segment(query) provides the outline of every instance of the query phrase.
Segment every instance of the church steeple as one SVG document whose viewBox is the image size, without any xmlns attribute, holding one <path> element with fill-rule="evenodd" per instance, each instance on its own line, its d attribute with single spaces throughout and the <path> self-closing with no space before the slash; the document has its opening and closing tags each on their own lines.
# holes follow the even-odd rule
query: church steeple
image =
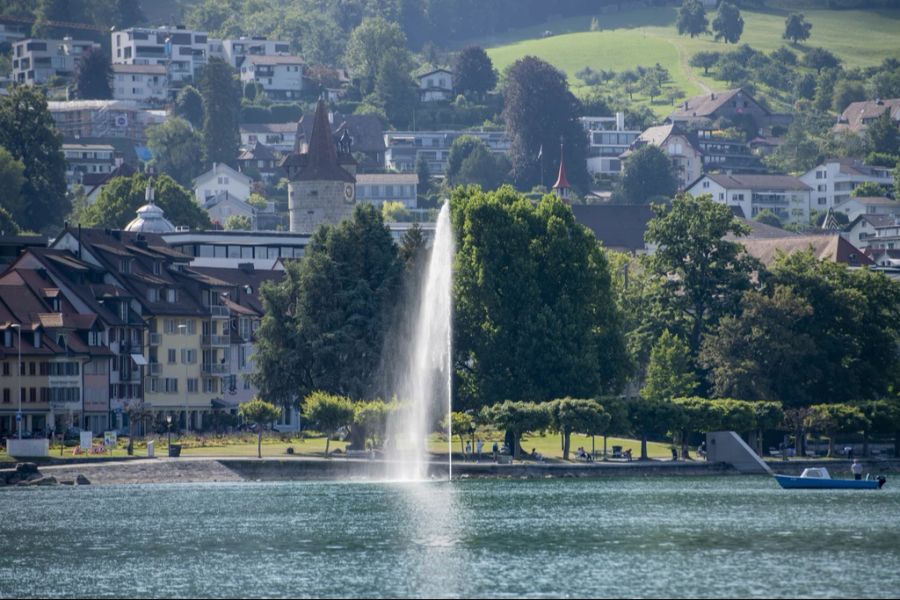
<svg viewBox="0 0 900 600">
<path fill-rule="evenodd" d="M 311 135 L 306 154 L 306 160 L 298 175 L 298 180 L 304 181 L 320 180 L 356 182 L 351 173 L 341 167 L 338 159 L 337 150 L 324 101 L 320 100 L 317 105 Z"/>
<path fill-rule="evenodd" d="M 560 159 L 560 164 L 558 178 L 553 187 L 559 197 L 564 200 L 569 200 L 569 193 L 571 186 L 568 181 L 565 167 L 564 148 L 564 144 L 561 142 Z"/>
</svg>

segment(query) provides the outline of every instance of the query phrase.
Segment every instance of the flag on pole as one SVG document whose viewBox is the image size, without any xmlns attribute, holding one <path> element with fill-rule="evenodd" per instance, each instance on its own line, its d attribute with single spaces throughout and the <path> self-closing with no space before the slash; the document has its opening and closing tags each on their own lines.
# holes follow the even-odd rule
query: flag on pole
<svg viewBox="0 0 900 600">
<path fill-rule="evenodd" d="M 539 148 L 539 152 L 538 153 L 537 158 L 539 161 L 542 157 L 543 153 L 543 148 L 542 143 Z"/>
</svg>

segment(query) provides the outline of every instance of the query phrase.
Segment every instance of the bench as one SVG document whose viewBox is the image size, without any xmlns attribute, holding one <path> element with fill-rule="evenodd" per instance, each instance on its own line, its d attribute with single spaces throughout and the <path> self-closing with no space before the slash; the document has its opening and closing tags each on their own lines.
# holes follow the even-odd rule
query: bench
<svg viewBox="0 0 900 600">
<path fill-rule="evenodd" d="M 372 451 L 366 450 L 346 450 L 343 454 L 345 458 L 372 458 Z"/>
</svg>

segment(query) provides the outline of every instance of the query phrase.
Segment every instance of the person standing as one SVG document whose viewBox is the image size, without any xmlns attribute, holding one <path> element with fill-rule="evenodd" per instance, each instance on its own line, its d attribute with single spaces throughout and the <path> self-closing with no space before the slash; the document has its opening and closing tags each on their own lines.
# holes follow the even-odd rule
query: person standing
<svg viewBox="0 0 900 600">
<path fill-rule="evenodd" d="M 851 471 L 854 476 L 854 480 L 861 480 L 863 467 L 858 460 L 854 459 L 853 463 L 851 466 Z"/>
<path fill-rule="evenodd" d="M 468 461 L 472 451 L 471 445 L 471 441 L 467 441 L 466 444 L 464 455 L 464 461 Z"/>
<path fill-rule="evenodd" d="M 483 440 L 480 438 L 478 438 L 476 444 L 476 462 L 480 462 L 481 455 L 483 450 Z"/>
<path fill-rule="evenodd" d="M 497 463 L 498 461 L 499 446 L 497 441 L 494 441 L 492 448 L 493 458 L 494 463 Z"/>
</svg>

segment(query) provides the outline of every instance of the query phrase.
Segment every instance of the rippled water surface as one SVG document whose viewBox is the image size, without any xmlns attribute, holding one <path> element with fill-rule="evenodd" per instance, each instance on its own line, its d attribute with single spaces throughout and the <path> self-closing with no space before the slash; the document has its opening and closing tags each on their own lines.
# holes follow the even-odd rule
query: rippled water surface
<svg viewBox="0 0 900 600">
<path fill-rule="evenodd" d="M 900 593 L 900 491 L 890 483 L 882 492 L 783 491 L 769 478 L 471 481 L 415 485 L 360 483 L 281 483 L 8 489 L 0 492 L 4 509 L 0 527 L 0 597 L 87 596 L 271 597 L 324 596 L 563 596 L 897 597 Z"/>
</svg>

